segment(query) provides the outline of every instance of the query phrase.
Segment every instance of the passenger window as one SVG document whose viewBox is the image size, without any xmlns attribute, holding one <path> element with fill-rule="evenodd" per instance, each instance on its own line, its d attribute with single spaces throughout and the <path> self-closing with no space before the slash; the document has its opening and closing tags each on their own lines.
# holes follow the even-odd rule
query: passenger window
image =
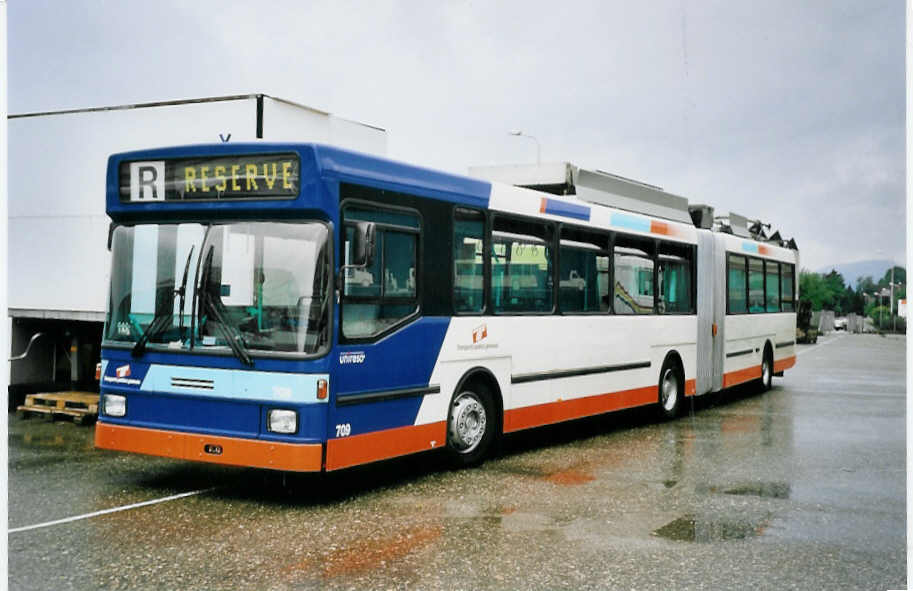
<svg viewBox="0 0 913 591">
<path fill-rule="evenodd" d="M 608 313 L 610 308 L 608 236 L 573 228 L 563 228 L 561 234 L 559 276 L 559 304 L 562 311 L 568 313 Z"/>
<path fill-rule="evenodd" d="M 352 223 L 356 221 L 368 221 L 376 223 L 375 256 L 371 265 L 365 268 L 346 268 L 343 290 L 342 323 L 343 335 L 347 338 L 364 338 L 380 334 L 416 312 L 418 308 L 416 271 L 420 220 L 416 213 L 375 209 L 359 206 L 344 209 L 345 241 L 343 249 L 343 264 L 349 264 L 355 229 Z"/>
<path fill-rule="evenodd" d="M 746 260 L 745 256 L 734 255 L 730 254 L 728 257 L 728 280 L 727 284 L 728 300 L 728 314 L 742 314 L 747 312 L 747 304 L 746 281 L 747 277 Z"/>
<path fill-rule="evenodd" d="M 659 247 L 658 264 L 658 281 L 660 294 L 659 303 L 659 314 L 686 314 L 693 313 L 692 292 L 692 270 L 693 250 L 691 246 L 666 243 L 661 243 Z"/>
<path fill-rule="evenodd" d="M 457 208 L 454 216 L 453 267 L 454 279 L 454 310 L 459 313 L 481 313 L 484 309 L 484 215 L 479 211 Z"/>
<path fill-rule="evenodd" d="M 499 216 L 495 218 L 492 235 L 491 262 L 491 281 L 493 308 L 496 313 L 517 313 L 532 312 L 547 313 L 553 311 L 553 274 L 551 241 L 552 231 L 549 225 L 521 221 Z"/>
<path fill-rule="evenodd" d="M 613 254 L 614 270 L 614 313 L 619 314 L 651 314 L 654 309 L 654 272 L 653 245 L 648 241 L 618 236 Z"/>
<path fill-rule="evenodd" d="M 764 265 L 762 259 L 749 258 L 749 313 L 761 313 L 765 311 L 764 274 Z"/>
<path fill-rule="evenodd" d="M 769 261 L 765 261 L 766 287 L 766 312 L 780 312 L 780 289 L 779 270 L 778 263 Z"/>
<path fill-rule="evenodd" d="M 795 310 L 794 297 L 794 266 L 790 264 L 785 264 L 781 266 L 781 298 L 782 310 L 785 312 L 792 312 Z"/>
</svg>

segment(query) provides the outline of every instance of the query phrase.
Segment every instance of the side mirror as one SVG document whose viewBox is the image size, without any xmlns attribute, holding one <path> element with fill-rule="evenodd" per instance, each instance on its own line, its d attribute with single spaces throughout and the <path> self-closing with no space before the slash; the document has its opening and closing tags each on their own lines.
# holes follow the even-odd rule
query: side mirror
<svg viewBox="0 0 913 591">
<path fill-rule="evenodd" d="M 370 266 L 373 262 L 375 256 L 376 246 L 376 225 L 372 222 L 358 222 L 355 227 L 351 265 L 361 267 Z"/>
</svg>

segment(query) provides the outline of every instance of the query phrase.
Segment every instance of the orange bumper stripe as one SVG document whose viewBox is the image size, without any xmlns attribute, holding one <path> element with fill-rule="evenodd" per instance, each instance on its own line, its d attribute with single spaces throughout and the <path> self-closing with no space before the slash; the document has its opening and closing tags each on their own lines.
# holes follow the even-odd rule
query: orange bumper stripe
<svg viewBox="0 0 913 591">
<path fill-rule="evenodd" d="M 342 438 L 332 439 L 327 442 L 326 470 L 329 471 L 432 449 L 446 445 L 446 420 L 435 423 L 401 427 Z"/>
<path fill-rule="evenodd" d="M 795 355 L 774 362 L 774 372 L 778 373 L 792 367 L 796 364 L 796 357 Z"/>
<path fill-rule="evenodd" d="M 513 409 L 505 411 L 505 419 L 504 432 L 510 432 L 564 421 L 658 402 L 658 391 L 657 386 L 646 387 L 604 394 Z"/>
<path fill-rule="evenodd" d="M 296 444 L 152 429 L 110 424 L 101 422 L 96 424 L 95 447 L 192 461 L 300 472 L 320 471 L 322 466 L 322 444 Z M 206 445 L 221 447 L 221 454 L 216 455 L 203 451 Z"/>
<path fill-rule="evenodd" d="M 696 395 L 696 379 L 689 379 L 691 380 L 686 380 L 685 385 L 685 396 L 691 396 Z"/>
<path fill-rule="evenodd" d="M 757 379 L 761 379 L 761 366 L 759 365 L 723 374 L 723 387 L 726 388 Z"/>
</svg>

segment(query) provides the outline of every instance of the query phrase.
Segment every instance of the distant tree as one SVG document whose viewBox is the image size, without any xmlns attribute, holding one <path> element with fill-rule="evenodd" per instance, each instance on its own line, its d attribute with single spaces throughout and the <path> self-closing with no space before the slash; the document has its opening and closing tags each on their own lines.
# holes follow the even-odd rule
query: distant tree
<svg viewBox="0 0 913 591">
<path fill-rule="evenodd" d="M 856 287 L 856 291 L 862 293 L 867 293 L 871 294 L 875 292 L 878 288 L 871 275 L 857 278 Z"/>
<path fill-rule="evenodd" d="M 900 266 L 894 266 L 894 279 L 895 283 L 906 283 L 905 268 Z M 884 277 L 878 283 L 884 283 L 884 285 L 888 285 L 891 280 L 891 269 L 889 268 L 885 273 Z"/>
<path fill-rule="evenodd" d="M 826 291 L 826 287 L 820 274 L 806 270 L 800 271 L 799 286 L 800 299 L 810 301 L 813 310 L 821 310 L 828 298 Z"/>
<path fill-rule="evenodd" d="M 894 266 L 894 288 L 893 292 L 894 302 L 894 309 L 896 312 L 897 306 L 896 301 L 900 299 L 906 299 L 906 275 L 905 268 L 900 266 Z M 886 294 L 891 292 L 890 286 L 892 277 L 891 274 L 891 268 L 889 268 L 876 285 L 878 291 L 885 290 Z M 891 309 L 889 298 L 885 298 L 885 305 Z"/>
<path fill-rule="evenodd" d="M 862 292 L 853 290 L 852 286 L 847 286 L 845 291 L 842 293 L 841 306 L 844 314 L 854 313 L 859 314 L 863 314 L 865 305 L 865 301 Z"/>
<path fill-rule="evenodd" d="M 846 285 L 843 276 L 833 268 L 829 273 L 823 275 L 806 270 L 800 271 L 800 298 L 811 302 L 813 310 L 832 309 L 838 317 L 853 312 L 861 314 L 864 312 L 865 301 L 861 291 Z"/>
<path fill-rule="evenodd" d="M 900 266 L 894 266 L 894 275 L 893 279 L 896 284 L 906 284 L 906 277 L 905 268 Z M 876 285 L 879 289 L 884 288 L 889 288 L 892 279 L 891 268 L 888 268 L 885 272 L 884 276 L 879 279 Z"/>
<path fill-rule="evenodd" d="M 830 305 L 828 308 L 833 310 L 837 316 L 841 316 L 846 313 L 845 306 L 845 292 L 846 288 L 843 276 L 833 268 L 831 271 L 822 278 L 827 293 L 829 297 Z"/>
</svg>

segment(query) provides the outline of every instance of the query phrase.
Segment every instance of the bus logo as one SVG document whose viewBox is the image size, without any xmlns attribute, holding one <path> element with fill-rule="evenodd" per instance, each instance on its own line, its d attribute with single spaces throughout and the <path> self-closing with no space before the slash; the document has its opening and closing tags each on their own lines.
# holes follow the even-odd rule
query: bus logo
<svg viewBox="0 0 913 591">
<path fill-rule="evenodd" d="M 364 362 L 366 357 L 365 353 L 362 351 L 350 351 L 348 352 L 341 352 L 339 355 L 339 362 L 341 365 L 350 364 L 360 364 Z"/>
<path fill-rule="evenodd" d="M 125 365 L 123 366 L 117 367 L 115 371 L 116 377 L 121 378 L 125 378 L 131 376 L 131 370 L 130 365 Z"/>
<path fill-rule="evenodd" d="M 487 324 L 484 324 L 475 328 L 472 334 L 472 339 L 474 344 L 479 342 L 487 337 Z"/>
</svg>

